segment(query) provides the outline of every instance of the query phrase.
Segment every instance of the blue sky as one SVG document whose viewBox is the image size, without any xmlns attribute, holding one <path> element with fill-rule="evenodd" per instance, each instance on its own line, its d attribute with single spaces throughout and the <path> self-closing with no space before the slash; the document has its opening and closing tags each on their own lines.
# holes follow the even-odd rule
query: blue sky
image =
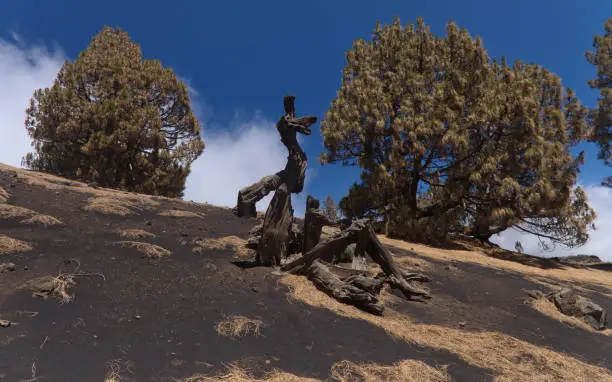
<svg viewBox="0 0 612 382">
<path fill-rule="evenodd" d="M 608 0 L 590 0 L 588 6 L 579 1 L 551 0 L 501 2 L 495 1 L 306 1 L 296 2 L 264 1 L 118 1 L 92 2 L 67 0 L 63 1 L 1 0 L 0 5 L 0 37 L 5 49 L 4 72 L 0 67 L 0 90 L 14 94 L 2 81 L 9 82 L 31 95 L 27 86 L 48 86 L 53 78 L 54 64 L 65 58 L 74 59 L 103 25 L 121 26 L 142 46 L 145 57 L 158 59 L 171 68 L 192 87 L 197 112 L 203 123 L 208 152 L 196 163 L 186 198 L 218 200 L 234 200 L 238 186 L 226 178 L 233 174 L 244 174 L 236 181 L 249 182 L 283 166 L 285 159 L 273 124 L 282 112 L 282 96 L 287 93 L 296 94 L 297 113 L 315 115 L 322 118 L 340 85 L 345 52 L 356 38 L 368 38 L 377 20 L 389 24 L 397 14 L 405 25 L 421 15 L 436 34 L 443 35 L 446 22 L 451 20 L 468 29 L 473 36 L 481 36 L 491 57 L 505 56 L 511 61 L 517 59 L 540 64 L 559 75 L 566 86 L 573 88 L 584 103 L 594 105 L 598 93 L 589 89 L 586 81 L 594 76 L 594 68 L 584 60 L 584 52 L 591 48 L 593 35 L 602 33 L 605 19 L 612 14 L 612 2 Z M 317 159 L 323 148 L 321 137 L 316 127 L 313 135 L 302 140 L 311 167 L 306 191 L 322 199 L 328 194 L 338 201 L 359 175 L 358 169 L 344 168 L 339 165 L 320 166 Z M 594 185 L 611 172 L 596 160 L 592 145 L 581 145 L 588 152 L 580 183 Z M 15 119 L 2 119 L 3 128 L 20 135 L 23 130 L 23 114 L 19 114 L 20 97 L 10 109 Z M 235 158 L 233 165 L 215 170 L 212 162 L 230 161 Z M 12 58 L 22 53 L 25 61 L 21 64 Z M 0 161 L 9 162 L 15 158 L 3 158 L 0 153 Z M 605 190 L 598 190 L 610 204 Z M 6 65 L 10 60 L 16 69 Z M 302 196 L 295 201 L 304 204 Z"/>
</svg>

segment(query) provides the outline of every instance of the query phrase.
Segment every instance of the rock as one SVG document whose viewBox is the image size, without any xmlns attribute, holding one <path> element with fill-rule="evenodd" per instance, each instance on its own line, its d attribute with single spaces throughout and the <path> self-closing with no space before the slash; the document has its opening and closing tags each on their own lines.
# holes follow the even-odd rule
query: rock
<svg viewBox="0 0 612 382">
<path fill-rule="evenodd" d="M 15 271 L 16 267 L 14 263 L 1 263 L 0 266 L 0 273 L 9 272 Z"/>
<path fill-rule="evenodd" d="M 594 303 L 590 300 L 582 296 L 576 294 L 569 288 L 564 288 L 546 296 L 552 302 L 553 302 L 559 311 L 566 315 L 581 318 L 594 329 L 599 330 L 604 330 L 607 325 L 607 315 L 605 310 L 600 306 Z"/>
<path fill-rule="evenodd" d="M 538 299 L 546 297 L 545 296 L 543 292 L 539 290 L 530 290 L 528 291 L 527 292 L 528 296 L 534 299 Z"/>
<path fill-rule="evenodd" d="M 580 254 L 581 255 L 566 256 L 560 257 L 556 257 L 550 258 L 553 260 L 565 265 L 574 266 L 579 266 L 577 267 L 585 266 L 602 263 L 602 261 L 599 257 L 594 255 L 590 255 Z"/>
<path fill-rule="evenodd" d="M 215 272 L 218 270 L 218 267 L 215 265 L 211 263 L 207 263 L 204 267 L 209 270 Z"/>
<path fill-rule="evenodd" d="M 152 221 L 150 220 L 145 220 L 145 225 L 151 226 L 152 225 Z"/>
<path fill-rule="evenodd" d="M 7 320 L 4 320 L 0 319 L 0 327 L 6 328 L 11 326 L 11 322 Z"/>
</svg>

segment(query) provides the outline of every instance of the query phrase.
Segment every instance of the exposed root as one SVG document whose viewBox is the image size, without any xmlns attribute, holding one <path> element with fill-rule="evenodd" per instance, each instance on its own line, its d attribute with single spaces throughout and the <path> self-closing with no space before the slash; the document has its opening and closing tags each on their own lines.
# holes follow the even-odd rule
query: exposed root
<svg viewBox="0 0 612 382">
<path fill-rule="evenodd" d="M 220 335 L 234 338 L 243 337 L 248 335 L 252 335 L 256 337 L 260 336 L 260 328 L 263 323 L 261 320 L 253 319 L 243 316 L 237 315 L 233 315 L 217 324 L 215 328 L 216 332 Z"/>
<path fill-rule="evenodd" d="M 20 240 L 14 239 L 5 235 L 0 234 L 0 255 L 10 254 L 16 252 L 24 252 L 32 250 L 33 247 L 28 243 Z"/>
<path fill-rule="evenodd" d="M 118 231 L 118 233 L 121 238 L 128 239 L 137 239 L 154 238 L 157 236 L 156 235 L 147 231 L 140 229 L 123 229 Z"/>
<path fill-rule="evenodd" d="M 26 289 L 32 291 L 34 296 L 41 297 L 45 299 L 49 297 L 57 298 L 62 304 L 70 302 L 73 300 L 74 296 L 69 294 L 68 290 L 76 284 L 72 275 L 61 274 L 55 277 L 51 276 L 45 276 L 27 281 L 26 283 L 22 285 L 20 289 Z"/>
<path fill-rule="evenodd" d="M 406 382 L 446 382 L 451 380 L 445 368 L 439 369 L 434 368 L 421 361 L 411 360 L 403 360 L 391 366 L 386 366 L 373 363 L 367 363 L 359 364 L 349 361 L 341 361 L 334 364 L 331 369 L 331 375 L 333 379 L 342 382 L 351 382 L 355 381 L 372 382 L 383 381 Z"/>
<path fill-rule="evenodd" d="M 43 225 L 45 228 L 49 226 L 60 225 L 64 224 L 60 220 L 54 217 L 49 215 L 44 215 L 38 214 L 26 219 L 19 222 L 23 224 L 34 225 Z"/>
<path fill-rule="evenodd" d="M 150 258 L 159 258 L 171 255 L 172 252 L 164 248 L 154 244 L 147 243 L 135 241 L 119 241 L 112 244 L 114 245 L 118 245 L 125 248 L 132 248 L 137 250 L 143 254 Z"/>
<path fill-rule="evenodd" d="M 158 215 L 162 216 L 171 217 L 187 217 L 202 218 L 202 215 L 199 214 L 194 212 L 182 210 L 172 209 L 164 211 L 163 211 L 158 214 Z"/>
</svg>

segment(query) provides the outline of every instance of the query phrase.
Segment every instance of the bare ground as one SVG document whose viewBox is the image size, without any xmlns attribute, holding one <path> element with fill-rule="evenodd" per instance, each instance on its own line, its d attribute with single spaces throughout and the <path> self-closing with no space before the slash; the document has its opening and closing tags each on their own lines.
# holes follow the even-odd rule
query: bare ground
<svg viewBox="0 0 612 382">
<path fill-rule="evenodd" d="M 227 365 L 236 365 L 233 370 L 249 370 L 250 379 L 262 378 L 276 369 L 285 381 L 291 375 L 318 380 L 338 380 L 339 369 L 350 366 L 363 376 L 370 372 L 375 381 L 383 370 L 394 370 L 395 375 L 418 375 L 418 365 L 423 365 L 425 375 L 435 375 L 455 381 L 510 380 L 563 380 L 573 369 L 576 382 L 596 376 L 599 381 L 612 380 L 612 337 L 565 324 L 524 303 L 525 290 L 574 283 L 598 303 L 612 311 L 612 282 L 596 272 L 559 267 L 549 274 L 539 267 L 490 258 L 483 254 L 463 253 L 385 240 L 401 264 L 432 276 L 432 300 L 426 304 L 404 301 L 387 292 L 384 297 L 390 313 L 382 318 L 363 316 L 353 308 L 336 304 L 311 286 L 302 279 L 290 279 L 264 268 L 241 269 L 229 261 L 238 256 L 232 244 L 246 238 L 256 219 L 236 219 L 227 209 L 160 198 L 149 198 L 88 187 L 82 184 L 0 166 L 0 187 L 8 191 L 7 203 L 61 220 L 61 225 L 22 224 L 23 216 L 0 219 L 0 234 L 31 245 L 31 250 L 0 255 L 0 262 L 14 262 L 17 270 L 0 274 L 0 319 L 11 321 L 11 327 L 0 327 L 0 381 L 16 381 L 36 378 L 46 381 L 104 381 L 110 374 L 122 381 L 175 381 L 198 375 L 197 380 L 217 380 L 228 373 Z M 75 283 L 65 288 L 72 301 L 64 302 L 52 295 L 46 299 L 32 295 L 32 290 L 21 286 L 40 277 L 70 279 Z M 130 214 L 115 214 L 85 210 L 94 197 L 125 198 Z M 257 334 L 227 336 L 218 334 L 220 323 L 242 316 L 257 324 Z M 122 240 L 136 240 L 169 250 L 171 254 L 153 259 L 132 247 L 113 244 Z M 480 362 L 473 342 L 493 354 L 488 362 Z M 131 239 L 121 238 L 118 232 L 141 230 L 151 234 Z M 224 245 L 192 245 L 184 243 L 214 243 L 221 240 Z M 414 367 L 414 373 L 406 373 L 406 367 Z M 514 353 L 504 351 L 511 343 Z"/>
</svg>

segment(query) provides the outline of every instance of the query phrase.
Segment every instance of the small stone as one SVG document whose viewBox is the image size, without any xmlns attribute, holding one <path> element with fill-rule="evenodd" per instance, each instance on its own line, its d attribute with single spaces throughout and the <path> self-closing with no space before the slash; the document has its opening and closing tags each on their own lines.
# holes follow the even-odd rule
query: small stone
<svg viewBox="0 0 612 382">
<path fill-rule="evenodd" d="M 15 271 L 16 267 L 14 263 L 4 263 L 0 264 L 0 273 L 7 271 L 11 272 Z"/>
<path fill-rule="evenodd" d="M 462 327 L 464 327 L 468 324 L 464 321 L 460 321 L 462 322 L 459 322 L 459 326 Z"/>
<path fill-rule="evenodd" d="M 27 271 L 29 269 L 27 265 L 25 265 L 23 269 Z"/>
<path fill-rule="evenodd" d="M 145 225 L 151 226 L 152 225 L 152 221 L 150 220 L 145 220 Z"/>
<path fill-rule="evenodd" d="M 6 328 L 11 326 L 11 322 L 7 320 L 0 320 L 0 327 Z"/>
<path fill-rule="evenodd" d="M 259 290 L 256 286 L 252 286 L 251 289 L 253 292 L 258 293 L 259 291 Z"/>
<path fill-rule="evenodd" d="M 209 270 L 214 272 L 218 270 L 218 267 L 215 265 L 211 263 L 207 263 L 204 267 Z"/>
<path fill-rule="evenodd" d="M 98 336 L 96 335 L 91 336 L 94 338 L 92 339 L 98 339 Z"/>
<path fill-rule="evenodd" d="M 142 317 L 143 316 L 137 315 L 135 317 L 136 320 L 140 320 Z"/>
<path fill-rule="evenodd" d="M 188 233 L 181 233 L 182 238 L 183 237 L 185 237 L 189 236 Z"/>
</svg>

